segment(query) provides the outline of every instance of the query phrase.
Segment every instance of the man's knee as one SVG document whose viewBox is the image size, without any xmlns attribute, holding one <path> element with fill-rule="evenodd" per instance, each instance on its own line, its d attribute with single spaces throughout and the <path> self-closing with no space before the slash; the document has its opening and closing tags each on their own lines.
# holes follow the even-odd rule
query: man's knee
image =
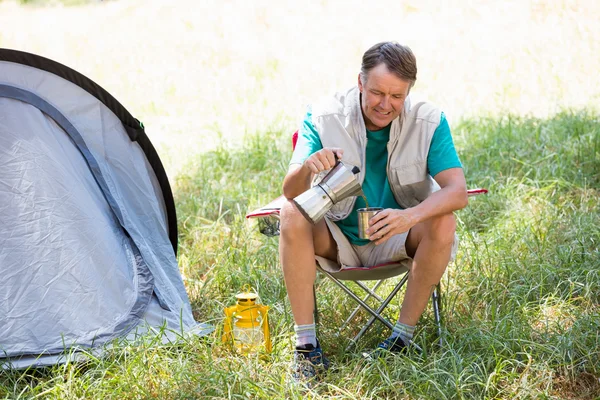
<svg viewBox="0 0 600 400">
<path fill-rule="evenodd" d="M 456 219 L 452 213 L 435 217 L 415 226 L 410 232 L 406 242 L 406 250 L 408 255 L 413 258 L 416 256 L 417 250 L 425 240 L 430 247 L 431 245 L 438 250 L 445 250 L 452 251 L 455 239 L 456 225 Z"/>
<path fill-rule="evenodd" d="M 453 213 L 450 213 L 429 219 L 425 225 L 425 234 L 427 238 L 436 242 L 442 245 L 447 245 L 451 246 L 454 240 L 456 229 L 456 220 Z"/>
<path fill-rule="evenodd" d="M 456 229 L 456 221 L 453 213 L 452 213 L 434 217 L 417 225 L 411 229 L 407 242 L 407 248 L 409 255 L 413 255 L 422 240 L 434 241 L 440 246 L 451 246 L 454 240 L 454 236 Z"/>
<path fill-rule="evenodd" d="M 287 200 L 282 206 L 280 210 L 280 235 L 285 236 L 296 233 L 303 230 L 313 230 L 310 222 L 306 220 L 293 201 Z"/>
<path fill-rule="evenodd" d="M 336 259 L 337 255 L 337 245 L 324 219 L 315 224 L 313 224 L 304 217 L 293 201 L 288 200 L 282 206 L 280 213 L 280 242 L 287 243 L 293 242 L 307 246 L 306 240 L 312 240 L 312 248 L 315 254 L 330 259 Z"/>
</svg>

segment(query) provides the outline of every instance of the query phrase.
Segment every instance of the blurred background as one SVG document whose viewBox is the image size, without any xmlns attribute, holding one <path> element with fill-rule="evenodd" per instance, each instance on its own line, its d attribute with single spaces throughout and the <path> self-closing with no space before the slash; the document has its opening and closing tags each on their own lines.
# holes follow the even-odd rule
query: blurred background
<svg viewBox="0 0 600 400">
<path fill-rule="evenodd" d="M 273 129 L 295 130 L 306 106 L 316 98 L 355 85 L 363 51 L 379 41 L 396 40 L 411 47 L 417 56 L 419 72 L 413 95 L 431 100 L 444 110 L 453 124 L 464 118 L 512 113 L 529 116 L 548 116 L 565 108 L 596 107 L 600 102 L 600 86 L 597 73 L 600 59 L 600 3 L 594 0 L 416 1 L 380 1 L 368 4 L 357 0 L 330 1 L 202 0 L 126 0 L 114 1 L 50 0 L 26 1 L 0 0 L 0 46 L 35 53 L 52 59 L 81 72 L 113 94 L 134 116 L 144 122 L 148 133 L 163 158 L 170 176 L 176 175 L 193 154 L 211 149 L 219 142 L 236 143 L 244 134 Z"/>
</svg>

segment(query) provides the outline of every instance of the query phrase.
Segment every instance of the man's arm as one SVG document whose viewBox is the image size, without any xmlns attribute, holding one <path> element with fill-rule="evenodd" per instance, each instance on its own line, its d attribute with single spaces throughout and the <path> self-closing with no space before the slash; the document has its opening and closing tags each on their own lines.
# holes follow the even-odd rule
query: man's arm
<svg viewBox="0 0 600 400">
<path fill-rule="evenodd" d="M 301 127 L 299 131 L 298 139 L 289 168 L 283 182 L 283 195 L 288 199 L 292 199 L 309 189 L 314 175 L 322 171 L 332 168 L 335 164 L 335 159 L 334 152 L 340 160 L 343 152 L 341 149 L 333 148 L 325 149 L 323 148 L 319 134 L 312 121 L 312 108 L 309 106 Z"/>
<path fill-rule="evenodd" d="M 288 199 L 292 199 L 310 188 L 310 184 L 312 177 L 312 173 L 306 168 L 304 168 L 304 164 L 291 164 L 283 182 L 283 195 Z"/>
<path fill-rule="evenodd" d="M 415 220 L 413 226 L 420 222 L 424 221 L 433 217 L 449 213 L 463 208 L 468 205 L 468 198 L 465 178 L 462 168 L 451 168 L 441 172 L 434 176 L 435 181 L 440 185 L 441 189 L 433 193 L 417 206 L 409 209 Z"/>
<path fill-rule="evenodd" d="M 385 209 L 374 216 L 370 221 L 370 227 L 366 233 L 373 236 L 376 244 L 381 244 L 394 234 L 406 232 L 419 223 L 434 217 L 450 213 L 463 208 L 468 204 L 468 198 L 465 178 L 462 168 L 451 168 L 438 173 L 434 178 L 441 188 L 441 189 L 433 193 L 417 206 L 405 210 Z"/>
</svg>

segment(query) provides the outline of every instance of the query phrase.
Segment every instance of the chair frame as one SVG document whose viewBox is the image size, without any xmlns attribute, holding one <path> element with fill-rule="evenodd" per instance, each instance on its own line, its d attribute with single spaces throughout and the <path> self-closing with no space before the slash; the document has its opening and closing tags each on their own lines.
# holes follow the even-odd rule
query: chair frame
<svg viewBox="0 0 600 400">
<path fill-rule="evenodd" d="M 389 278 L 378 280 L 372 289 L 359 280 L 352 281 L 358 286 L 366 292 L 366 296 L 363 300 L 347 285 L 340 280 L 334 277 L 331 273 L 319 268 L 320 272 L 324 273 L 330 279 L 353 299 L 359 304 L 342 325 L 339 330 L 338 334 L 350 323 L 361 309 L 365 310 L 371 314 L 371 318 L 351 340 L 351 345 L 355 345 L 377 319 L 392 331 L 395 325 L 381 314 L 407 282 L 409 274 L 408 271 L 397 275 L 402 277 L 385 299 L 381 298 L 376 292 L 377 288 L 387 280 L 394 278 Z M 432 294 L 432 301 L 434 301 L 434 317 L 438 330 L 440 341 L 440 345 L 442 344 L 441 329 L 441 320 L 439 312 L 439 304 L 440 298 L 437 294 L 439 288 L 439 284 L 434 290 L 435 298 Z M 374 309 L 365 302 L 371 298 L 377 299 L 378 308 Z M 315 313 L 317 307 L 315 302 Z"/>
</svg>

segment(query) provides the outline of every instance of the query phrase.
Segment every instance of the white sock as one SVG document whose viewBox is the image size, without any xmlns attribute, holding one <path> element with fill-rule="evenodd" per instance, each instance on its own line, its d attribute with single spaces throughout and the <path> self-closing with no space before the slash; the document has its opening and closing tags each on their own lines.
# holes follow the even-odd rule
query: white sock
<svg viewBox="0 0 600 400">
<path fill-rule="evenodd" d="M 413 336 L 416 327 L 405 324 L 398 321 L 395 325 L 393 329 L 392 333 L 390 337 L 391 340 L 395 340 L 399 337 L 404 343 L 408 345 Z"/>
<path fill-rule="evenodd" d="M 296 334 L 296 346 L 303 346 L 309 344 L 311 344 L 316 347 L 317 343 L 316 334 L 316 327 L 315 322 L 311 324 L 301 325 L 294 325 L 294 330 Z"/>
</svg>

